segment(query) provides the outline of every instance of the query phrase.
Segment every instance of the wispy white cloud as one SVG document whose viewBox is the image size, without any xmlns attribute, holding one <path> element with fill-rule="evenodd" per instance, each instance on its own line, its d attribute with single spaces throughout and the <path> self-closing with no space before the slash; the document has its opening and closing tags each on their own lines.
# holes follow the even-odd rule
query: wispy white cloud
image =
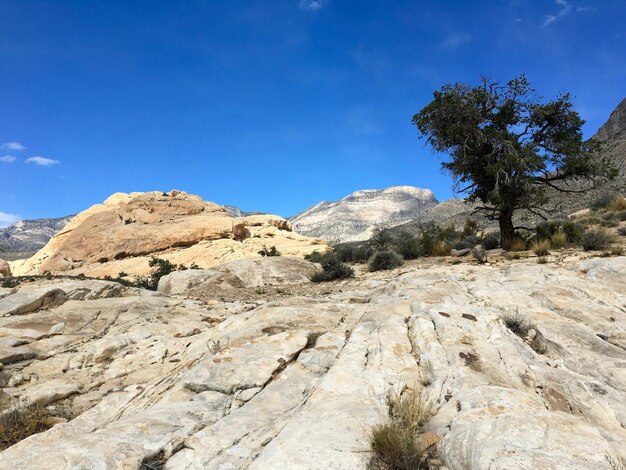
<svg viewBox="0 0 626 470">
<path fill-rule="evenodd" d="M 330 0 L 300 0 L 299 6 L 301 10 L 313 11 L 317 11 L 327 6 L 330 2 Z"/>
<path fill-rule="evenodd" d="M 15 157 L 11 155 L 6 155 L 2 157 L 0 157 L 0 162 L 7 163 L 11 163 L 15 161 L 16 161 L 16 157 Z"/>
<path fill-rule="evenodd" d="M 449 49 L 454 49 L 470 41 L 472 37 L 468 34 L 463 32 L 455 32 L 448 35 L 441 43 L 441 47 Z"/>
<path fill-rule="evenodd" d="M 559 19 L 570 14 L 572 11 L 572 6 L 565 0 L 555 0 L 556 4 L 561 7 L 556 14 L 550 14 L 545 16 L 542 26 L 547 26 L 553 23 Z"/>
<path fill-rule="evenodd" d="M 0 228 L 3 228 L 13 224 L 21 219 L 19 216 L 12 214 L 1 212 L 0 213 Z"/>
<path fill-rule="evenodd" d="M 20 143 L 18 142 L 7 142 L 0 145 L 0 148 L 5 149 L 17 151 L 22 151 L 26 149 L 26 147 Z"/>
<path fill-rule="evenodd" d="M 40 156 L 34 156 L 36 157 L 31 157 L 25 160 L 25 162 L 30 164 L 31 163 L 41 166 L 49 167 L 50 166 L 56 165 L 61 163 L 60 161 Z"/>
</svg>

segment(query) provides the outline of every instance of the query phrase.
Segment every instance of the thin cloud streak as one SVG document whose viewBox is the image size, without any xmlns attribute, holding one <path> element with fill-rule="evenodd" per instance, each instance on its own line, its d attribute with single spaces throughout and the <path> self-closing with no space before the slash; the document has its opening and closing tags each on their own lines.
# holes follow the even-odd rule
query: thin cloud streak
<svg viewBox="0 0 626 470">
<path fill-rule="evenodd" d="M 62 163 L 60 161 L 40 156 L 36 156 L 34 157 L 30 157 L 24 161 L 28 164 L 32 163 L 41 166 L 48 167 Z"/>
<path fill-rule="evenodd" d="M 7 142 L 0 145 L 0 148 L 5 149 L 17 151 L 22 151 L 26 149 L 27 147 L 18 142 Z"/>
<path fill-rule="evenodd" d="M 11 163 L 16 161 L 16 157 L 10 155 L 6 155 L 2 157 L 0 157 L 0 162 L 7 163 Z"/>
<path fill-rule="evenodd" d="M 301 0 L 299 4 L 299 8 L 303 10 L 310 11 L 316 11 L 320 10 L 324 8 L 329 4 L 329 0 Z"/>
</svg>

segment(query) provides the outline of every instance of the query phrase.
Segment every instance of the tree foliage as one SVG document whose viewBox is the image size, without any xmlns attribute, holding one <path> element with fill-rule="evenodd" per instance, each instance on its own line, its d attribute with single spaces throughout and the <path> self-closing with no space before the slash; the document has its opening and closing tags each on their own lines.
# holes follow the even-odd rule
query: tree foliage
<svg viewBox="0 0 626 470">
<path fill-rule="evenodd" d="M 574 109 L 570 94 L 565 93 L 550 101 L 544 102 L 536 96 L 526 77 L 522 75 L 503 85 L 498 82 L 483 78 L 478 86 L 459 83 L 446 85 L 434 93 L 434 99 L 411 119 L 421 137 L 426 139 L 435 151 L 449 154 L 450 158 L 442 163 L 442 168 L 453 176 L 456 190 L 467 195 L 470 201 L 481 201 L 478 207 L 490 220 L 499 220 L 502 247 L 508 248 L 514 236 L 513 213 L 522 208 L 545 218 L 548 187 L 558 191 L 575 192 L 582 190 L 567 184 L 573 180 L 584 180 L 593 183 L 602 178 L 614 176 L 614 171 L 607 162 L 596 157 L 600 143 L 583 139 L 581 127 L 585 123 Z"/>
</svg>

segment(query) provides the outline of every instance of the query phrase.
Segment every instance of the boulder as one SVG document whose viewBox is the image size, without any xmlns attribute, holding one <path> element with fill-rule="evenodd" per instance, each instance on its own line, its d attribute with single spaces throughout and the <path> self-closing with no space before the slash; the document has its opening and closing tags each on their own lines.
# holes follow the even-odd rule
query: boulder
<svg viewBox="0 0 626 470">
<path fill-rule="evenodd" d="M 0 277 L 10 277 L 11 275 L 11 269 L 9 264 L 7 261 L 0 259 Z"/>
</svg>

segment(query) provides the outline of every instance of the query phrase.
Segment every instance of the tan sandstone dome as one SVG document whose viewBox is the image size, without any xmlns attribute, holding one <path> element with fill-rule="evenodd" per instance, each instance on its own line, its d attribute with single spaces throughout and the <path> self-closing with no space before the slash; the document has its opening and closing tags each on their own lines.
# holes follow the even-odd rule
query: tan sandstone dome
<svg viewBox="0 0 626 470">
<path fill-rule="evenodd" d="M 95 205 L 73 218 L 48 244 L 28 260 L 13 263 L 12 270 L 15 275 L 54 273 L 81 274 L 98 277 L 108 275 L 115 276 L 122 272 L 132 275 L 143 275 L 152 270 L 147 263 L 152 255 L 165 258 L 177 264 L 196 265 L 207 268 L 238 259 L 256 257 L 261 249 L 275 246 L 282 255 L 302 256 L 315 250 L 326 250 L 327 242 L 293 233 L 287 220 L 275 215 L 257 215 L 238 218 L 231 217 L 222 206 L 205 201 L 198 196 L 175 190 L 170 192 L 116 193 L 101 204 Z"/>
</svg>

